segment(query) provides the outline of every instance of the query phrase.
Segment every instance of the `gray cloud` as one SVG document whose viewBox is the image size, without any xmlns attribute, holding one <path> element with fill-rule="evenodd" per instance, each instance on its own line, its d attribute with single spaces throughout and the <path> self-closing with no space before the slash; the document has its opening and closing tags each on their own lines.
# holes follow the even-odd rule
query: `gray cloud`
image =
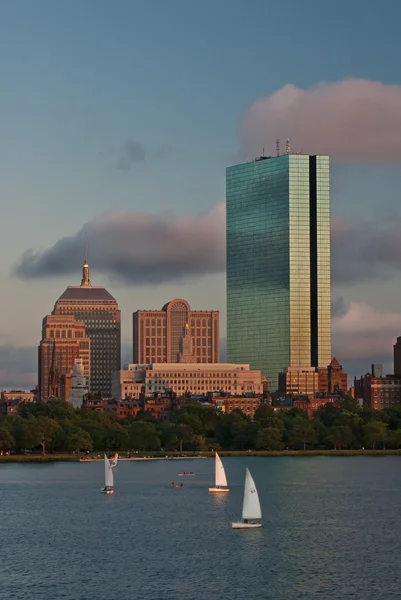
<svg viewBox="0 0 401 600">
<path fill-rule="evenodd" d="M 135 163 L 144 161 L 146 157 L 145 149 L 140 143 L 134 140 L 126 140 L 119 151 L 119 156 L 117 162 L 117 167 L 122 171 L 126 172 L 130 170 Z"/>
<path fill-rule="evenodd" d="M 392 218 L 374 221 L 363 221 L 359 219 L 348 220 L 344 219 L 333 219 L 331 227 L 332 231 L 332 280 L 334 284 L 344 284 L 348 285 L 362 281 L 392 279 L 401 269 L 401 219 L 398 215 Z"/>
<path fill-rule="evenodd" d="M 341 161 L 357 163 L 397 163 L 401 161 L 401 85 L 389 85 L 379 82 L 356 79 L 351 79 L 333 83 L 322 83 L 304 91 L 291 84 L 286 85 L 271 95 L 257 100 L 247 110 L 241 124 L 241 136 L 244 153 L 249 158 L 260 155 L 264 146 L 271 155 L 275 154 L 275 139 L 281 137 L 283 145 L 286 136 L 291 138 L 293 151 L 317 154 L 327 154 Z"/>
<path fill-rule="evenodd" d="M 81 264 L 86 240 L 94 269 L 113 279 L 129 284 L 160 283 L 178 280 L 185 277 L 198 277 L 211 273 L 222 272 L 225 267 L 225 232 L 224 221 L 225 213 L 224 202 L 213 208 L 209 213 L 201 216 L 183 215 L 175 218 L 164 215 L 146 214 L 112 211 L 103 214 L 84 226 L 75 235 L 62 238 L 51 247 L 42 251 L 26 250 L 13 268 L 13 273 L 21 278 L 50 277 L 77 273 L 77 265 Z"/>
<path fill-rule="evenodd" d="M 332 318 L 335 317 L 340 317 L 344 316 L 347 312 L 347 308 L 346 303 L 343 297 L 335 297 L 337 298 L 332 298 L 331 305 L 331 314 Z"/>
<path fill-rule="evenodd" d="M 0 338 L 0 389 L 25 389 L 30 390 L 37 384 L 37 346 L 28 346 L 18 347 L 7 341 Z"/>
</svg>

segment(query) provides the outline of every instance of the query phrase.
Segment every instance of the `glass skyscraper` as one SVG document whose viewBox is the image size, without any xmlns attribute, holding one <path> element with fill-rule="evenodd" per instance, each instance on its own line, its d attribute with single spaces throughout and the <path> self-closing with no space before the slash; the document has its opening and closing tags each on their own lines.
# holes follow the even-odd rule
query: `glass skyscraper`
<svg viewBox="0 0 401 600">
<path fill-rule="evenodd" d="M 227 358 L 228 362 L 249 363 L 269 379 L 273 392 L 278 386 L 278 374 L 288 367 L 327 367 L 331 360 L 330 246 L 330 216 L 329 157 L 287 154 L 272 158 L 264 158 L 227 168 L 226 177 L 227 234 Z"/>
</svg>

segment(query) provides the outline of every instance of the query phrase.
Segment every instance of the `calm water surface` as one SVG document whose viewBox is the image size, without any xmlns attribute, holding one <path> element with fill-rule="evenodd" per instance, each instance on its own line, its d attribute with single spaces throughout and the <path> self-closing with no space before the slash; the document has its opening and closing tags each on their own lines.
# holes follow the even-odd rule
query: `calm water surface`
<svg viewBox="0 0 401 600">
<path fill-rule="evenodd" d="M 0 600 L 176 600 L 296 600 L 301 599 L 350 600 L 393 600 L 401 597 L 401 457 L 296 458 L 224 458 L 231 492 L 223 497 L 208 494 L 207 486 L 213 482 L 214 460 L 121 462 L 115 470 L 115 496 L 100 494 L 104 470 L 103 463 L 67 463 L 43 465 L 0 465 L 1 547 Z M 233 531 L 230 523 L 240 517 L 246 464 L 250 468 L 259 491 L 263 515 L 263 529 L 251 531 Z M 178 478 L 180 470 L 195 471 L 196 477 Z M 172 489 L 169 483 L 183 480 L 183 489 Z"/>
</svg>

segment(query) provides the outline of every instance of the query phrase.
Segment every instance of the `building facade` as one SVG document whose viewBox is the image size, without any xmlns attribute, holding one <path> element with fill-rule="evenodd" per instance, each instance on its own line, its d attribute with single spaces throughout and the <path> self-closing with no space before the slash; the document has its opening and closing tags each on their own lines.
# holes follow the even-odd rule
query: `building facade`
<svg viewBox="0 0 401 600">
<path fill-rule="evenodd" d="M 329 157 L 287 154 L 273 158 L 264 158 L 227 168 L 226 179 L 227 242 L 227 358 L 233 362 L 248 362 L 270 380 L 272 391 L 278 388 L 278 374 L 289 367 L 326 367 L 331 361 L 330 249 L 330 216 Z"/>
<path fill-rule="evenodd" d="M 364 405 L 375 410 L 381 410 L 385 408 L 390 408 L 401 403 L 401 376 L 389 375 L 382 377 L 374 377 L 369 373 L 355 380 L 355 397 L 362 400 Z"/>
<path fill-rule="evenodd" d="M 394 344 L 393 349 L 394 355 L 393 353 L 394 359 L 394 374 L 397 375 L 401 376 L 401 337 L 397 337 L 396 343 Z"/>
<path fill-rule="evenodd" d="M 88 336 L 83 322 L 75 320 L 74 316 L 68 315 L 47 315 L 42 321 L 42 338 L 38 350 L 38 399 L 43 402 L 52 397 L 62 397 L 62 378 L 71 371 L 76 359 L 82 358 L 86 376 L 90 377 L 91 361 L 91 341 Z"/>
<path fill-rule="evenodd" d="M 91 392 L 99 393 L 105 397 L 111 397 L 111 384 L 112 374 L 121 368 L 121 313 L 114 297 L 103 286 L 92 286 L 90 279 L 89 265 L 85 259 L 83 266 L 83 274 L 80 286 L 69 286 L 57 301 L 52 314 L 59 316 L 73 316 L 76 320 L 84 323 L 87 335 L 91 341 L 91 357 L 89 387 Z M 72 361 L 70 370 L 75 362 Z"/>
<path fill-rule="evenodd" d="M 81 408 L 83 405 L 88 393 L 87 379 L 85 375 L 84 365 L 82 359 L 76 359 L 71 374 L 69 390 L 68 397 L 68 402 L 75 408 Z"/>
<path fill-rule="evenodd" d="M 263 394 L 263 386 L 260 370 L 251 370 L 249 364 L 214 364 L 157 363 L 153 364 L 135 364 L 127 365 L 127 368 L 114 374 L 112 388 L 113 397 L 120 401 L 128 397 L 135 399 L 140 398 L 143 391 L 147 396 L 156 395 L 162 395 L 168 392 L 173 392 L 179 396 L 187 394 L 204 395 L 212 393 L 224 393 L 234 395 L 257 394 Z"/>
<path fill-rule="evenodd" d="M 315 395 L 319 390 L 319 375 L 316 369 L 312 367 L 306 368 L 297 368 L 289 367 L 283 372 L 279 374 L 279 390 L 280 394 L 293 394 L 297 395 L 301 394 L 310 395 Z"/>
<path fill-rule="evenodd" d="M 139 310 L 133 313 L 133 364 L 160 363 L 174 363 L 180 361 L 180 352 L 182 355 L 182 337 L 189 336 L 192 346 L 192 353 L 194 362 L 201 363 L 218 363 L 220 359 L 219 311 L 192 311 L 188 302 L 182 299 L 175 299 L 164 305 L 161 311 L 149 311 Z M 184 343 L 186 352 L 188 353 L 188 342 Z"/>
</svg>

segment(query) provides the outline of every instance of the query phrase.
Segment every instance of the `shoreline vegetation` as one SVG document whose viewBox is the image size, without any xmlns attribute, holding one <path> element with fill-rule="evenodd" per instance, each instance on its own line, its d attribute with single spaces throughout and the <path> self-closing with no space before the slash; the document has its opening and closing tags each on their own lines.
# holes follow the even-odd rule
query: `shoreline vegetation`
<svg viewBox="0 0 401 600">
<path fill-rule="evenodd" d="M 45 403 L 20 404 L 15 414 L 0 416 L 0 462 L 37 462 L 76 461 L 85 457 L 103 456 L 104 451 L 111 454 L 117 452 L 123 457 L 142 460 L 151 457 L 155 459 L 193 458 L 213 455 L 216 450 L 223 456 L 308 457 L 318 456 L 401 455 L 401 404 L 380 411 L 362 407 L 352 398 L 346 396 L 335 403 L 328 402 L 309 417 L 307 412 L 298 408 L 285 408 L 262 403 L 251 418 L 238 409 L 226 413 L 213 406 L 190 401 L 170 407 L 168 418 L 157 420 L 149 410 L 142 409 L 136 416 L 119 416 L 112 412 L 97 411 L 90 408 L 76 409 L 60 399 L 52 399 Z"/>
<path fill-rule="evenodd" d="M 380 457 L 381 456 L 401 456 L 401 449 L 371 450 L 373 449 L 357 450 L 334 450 L 317 449 L 313 450 L 303 450 L 259 451 L 253 450 L 245 451 L 219 451 L 220 457 L 262 457 L 266 458 L 287 457 L 318 457 L 322 456 L 337 457 L 368 456 Z M 40 454 L 14 454 L 7 456 L 0 456 L 0 463 L 39 463 L 62 462 L 101 462 L 104 458 L 91 455 L 54 454 L 48 454 L 44 455 Z M 147 460 L 195 459 L 206 458 L 214 458 L 214 452 L 188 453 L 183 454 L 167 452 L 139 453 L 129 458 L 132 462 Z M 121 456 L 123 460 L 126 456 L 124 453 Z M 92 460 L 85 460 L 88 458 Z"/>
</svg>

